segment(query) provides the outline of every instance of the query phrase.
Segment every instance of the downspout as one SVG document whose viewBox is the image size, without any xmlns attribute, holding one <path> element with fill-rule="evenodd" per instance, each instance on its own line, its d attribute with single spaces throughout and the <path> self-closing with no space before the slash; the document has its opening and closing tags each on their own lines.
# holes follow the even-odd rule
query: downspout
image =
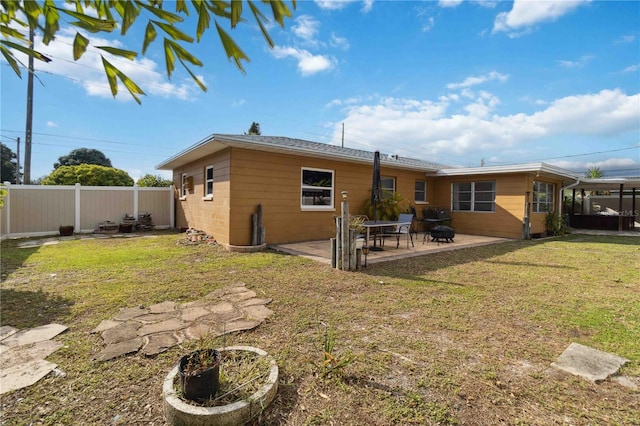
<svg viewBox="0 0 640 426">
<path fill-rule="evenodd" d="M 561 219 L 562 217 L 562 208 L 564 203 L 563 196 L 564 191 L 568 189 L 574 188 L 581 183 L 579 177 L 578 177 L 575 182 L 569 185 L 560 188 L 561 199 L 559 205 L 559 215 Z M 573 201 L 575 204 L 575 191 L 572 196 Z"/>
</svg>

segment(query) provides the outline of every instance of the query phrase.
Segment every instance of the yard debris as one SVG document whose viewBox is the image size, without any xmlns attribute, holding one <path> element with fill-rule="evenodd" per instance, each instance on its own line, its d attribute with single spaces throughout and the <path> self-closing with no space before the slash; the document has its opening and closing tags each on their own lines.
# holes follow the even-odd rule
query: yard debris
<svg viewBox="0 0 640 426">
<path fill-rule="evenodd" d="M 192 228 L 187 229 L 185 238 L 177 241 L 177 244 L 182 245 L 188 245 L 186 246 L 194 245 L 209 244 L 214 245 L 218 243 L 213 236 L 209 235 L 202 231 Z"/>
</svg>

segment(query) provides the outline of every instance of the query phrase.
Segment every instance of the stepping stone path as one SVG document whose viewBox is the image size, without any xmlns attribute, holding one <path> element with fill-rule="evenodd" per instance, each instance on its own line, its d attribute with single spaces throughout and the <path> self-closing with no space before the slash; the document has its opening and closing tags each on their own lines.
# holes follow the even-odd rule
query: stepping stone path
<svg viewBox="0 0 640 426">
<path fill-rule="evenodd" d="M 22 330 L 9 326 L 0 326 L 0 394 L 19 389 L 32 385 L 55 369 L 57 365 L 44 359 L 63 345 L 50 339 L 66 330 L 68 327 L 58 324 L 49 324 L 43 326 Z"/>
<path fill-rule="evenodd" d="M 584 378 L 594 383 L 602 382 L 610 376 L 615 375 L 621 367 L 625 365 L 629 360 L 613 354 L 605 352 L 573 342 L 572 342 L 551 366 L 564 371 Z M 628 387 L 634 387 L 623 382 L 618 382 Z"/>
<path fill-rule="evenodd" d="M 210 292 L 203 300 L 179 304 L 171 301 L 167 301 L 146 307 L 123 308 L 114 319 L 102 321 L 91 333 L 100 333 L 106 347 L 94 356 L 95 360 L 104 361 L 139 351 L 148 356 L 156 355 L 187 340 L 200 338 L 208 335 L 214 337 L 233 332 L 254 329 L 274 312 L 265 306 L 273 299 L 258 298 L 254 291 L 246 288 L 245 284 L 240 283 Z"/>
</svg>

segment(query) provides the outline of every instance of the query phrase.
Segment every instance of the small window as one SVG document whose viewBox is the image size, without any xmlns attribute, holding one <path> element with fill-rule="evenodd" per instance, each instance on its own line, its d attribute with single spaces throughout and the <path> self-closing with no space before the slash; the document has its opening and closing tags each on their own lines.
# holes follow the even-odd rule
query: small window
<svg viewBox="0 0 640 426">
<path fill-rule="evenodd" d="M 452 210 L 457 211 L 490 212 L 495 212 L 495 192 L 496 185 L 495 181 L 486 181 L 482 182 L 474 182 L 452 183 Z"/>
<path fill-rule="evenodd" d="M 303 168 L 301 175 L 301 208 L 308 210 L 327 210 L 334 209 L 334 171 L 330 170 Z"/>
<path fill-rule="evenodd" d="M 395 193 L 395 191 L 396 181 L 394 177 L 381 177 L 381 184 L 382 194 L 383 198 L 388 198 L 392 197 Z"/>
<path fill-rule="evenodd" d="M 427 200 L 426 187 L 426 181 L 418 180 L 416 180 L 415 183 L 414 202 L 426 202 Z"/>
<path fill-rule="evenodd" d="M 184 172 L 181 176 L 181 198 L 186 198 L 187 194 L 187 174 L 185 173 Z"/>
<path fill-rule="evenodd" d="M 205 170 L 205 177 L 204 194 L 205 198 L 212 198 L 213 196 L 213 183 L 214 181 L 213 166 L 207 166 Z"/>
<path fill-rule="evenodd" d="M 542 182 L 534 182 L 533 193 L 533 212 L 538 213 L 542 213 L 554 211 L 554 203 L 555 185 L 553 184 Z"/>
</svg>

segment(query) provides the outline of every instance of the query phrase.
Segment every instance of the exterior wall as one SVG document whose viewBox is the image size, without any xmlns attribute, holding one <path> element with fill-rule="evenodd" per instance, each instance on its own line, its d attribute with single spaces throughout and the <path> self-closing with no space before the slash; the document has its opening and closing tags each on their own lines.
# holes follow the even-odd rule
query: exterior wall
<svg viewBox="0 0 640 426">
<path fill-rule="evenodd" d="M 23 237 L 56 234 L 60 225 L 73 225 L 76 232 L 90 232 L 96 229 L 99 223 L 108 220 L 119 223 L 125 214 L 150 213 L 156 227 L 168 228 L 173 226 L 173 201 L 171 188 L 103 187 L 27 185 L 8 185 L 4 208 L 0 209 L 0 229 L 2 238 L 13 237 Z"/>
<path fill-rule="evenodd" d="M 205 232 L 211 235 L 219 242 L 223 244 L 229 244 L 229 224 L 231 195 L 230 184 L 231 150 L 227 149 L 219 153 L 206 157 L 175 170 L 173 179 L 176 190 L 176 227 L 191 227 Z M 214 166 L 213 198 L 207 200 L 203 199 L 205 192 L 205 170 L 207 166 Z M 181 177 L 184 172 L 193 178 L 193 188 L 187 192 L 186 197 L 180 197 L 181 185 Z"/>
<path fill-rule="evenodd" d="M 556 191 L 554 198 L 555 202 L 554 206 L 557 211 L 561 181 L 539 177 L 534 174 L 526 173 L 515 173 L 511 174 L 484 175 L 449 177 L 439 177 L 436 182 L 436 190 L 435 205 L 451 208 L 451 184 L 456 183 L 467 182 L 496 181 L 496 207 L 494 212 L 472 212 L 452 211 L 452 225 L 458 233 L 477 235 L 482 235 L 517 239 L 522 237 L 522 226 L 525 214 L 525 205 L 526 193 L 529 192 L 529 201 L 533 199 L 533 185 L 534 181 L 554 183 Z M 530 212 L 530 234 L 541 233 L 545 231 L 545 213 L 536 213 Z"/>
<path fill-rule="evenodd" d="M 365 202 L 370 198 L 372 174 L 372 165 L 361 165 L 316 158 L 236 148 L 232 148 L 174 170 L 174 182 L 179 189 L 182 172 L 193 177 L 193 191 L 188 194 L 185 200 L 178 201 L 177 226 L 195 228 L 210 233 L 219 243 L 234 245 L 250 245 L 252 237 L 252 214 L 256 213 L 258 204 L 262 205 L 266 244 L 327 239 L 335 235 L 334 217 L 340 213 L 341 191 L 347 191 L 351 214 L 364 213 Z M 329 211 L 310 211 L 301 209 L 301 174 L 303 168 L 334 170 L 334 209 Z M 415 179 L 427 180 L 427 197 L 432 195 L 433 183 L 424 177 L 424 173 L 384 167 L 380 171 L 383 176 L 396 177 L 396 190 L 408 203 L 413 202 Z M 214 164 L 214 202 L 201 200 L 204 189 L 204 168 L 209 164 Z"/>
</svg>

